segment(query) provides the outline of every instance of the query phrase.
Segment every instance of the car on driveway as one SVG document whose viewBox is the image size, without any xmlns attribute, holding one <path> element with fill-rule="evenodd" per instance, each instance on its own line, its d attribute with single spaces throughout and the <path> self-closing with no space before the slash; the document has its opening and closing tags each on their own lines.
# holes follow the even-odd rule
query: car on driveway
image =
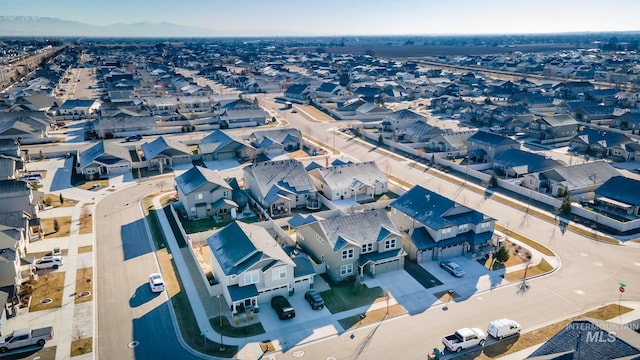
<svg viewBox="0 0 640 360">
<path fill-rule="evenodd" d="M 290 319 L 295 317 L 295 311 L 289 302 L 285 297 L 281 295 L 276 295 L 271 300 L 271 305 L 278 315 L 279 319 L 282 320 Z"/>
<path fill-rule="evenodd" d="M 165 286 L 164 281 L 160 273 L 154 273 L 149 275 L 149 284 L 151 291 L 155 293 L 164 291 L 165 290 Z"/>
<path fill-rule="evenodd" d="M 63 261 L 62 256 L 56 255 L 50 256 L 52 255 L 47 255 L 49 256 L 44 256 L 40 259 L 35 262 L 34 266 L 36 270 L 49 269 L 58 269 L 60 265 L 61 266 L 63 265 Z"/>
<path fill-rule="evenodd" d="M 316 291 L 314 290 L 310 290 L 306 292 L 305 293 L 304 297 L 310 305 L 313 310 L 319 310 L 324 308 L 324 301 L 320 294 Z"/>
<path fill-rule="evenodd" d="M 440 263 L 440 267 L 444 269 L 453 275 L 457 277 L 462 277 L 465 273 L 465 271 L 456 263 L 452 261 L 443 261 L 441 262 Z"/>
</svg>

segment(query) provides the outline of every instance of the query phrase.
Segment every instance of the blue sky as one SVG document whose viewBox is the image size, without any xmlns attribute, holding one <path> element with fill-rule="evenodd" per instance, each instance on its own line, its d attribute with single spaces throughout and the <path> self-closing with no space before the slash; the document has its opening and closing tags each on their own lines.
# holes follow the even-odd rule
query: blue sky
<svg viewBox="0 0 640 360">
<path fill-rule="evenodd" d="M 337 0 L 245 0 L 241 1 L 197 0 L 0 0 L 0 15 L 11 16 L 31 16 L 52 17 L 98 25 L 106 25 L 115 23 L 166 22 L 209 29 L 229 35 L 283 36 L 298 35 L 395 35 L 538 33 L 598 31 L 621 31 L 640 30 L 638 15 L 640 11 L 640 0 L 569 0 L 538 0 L 534 1 L 508 0 Z"/>
</svg>

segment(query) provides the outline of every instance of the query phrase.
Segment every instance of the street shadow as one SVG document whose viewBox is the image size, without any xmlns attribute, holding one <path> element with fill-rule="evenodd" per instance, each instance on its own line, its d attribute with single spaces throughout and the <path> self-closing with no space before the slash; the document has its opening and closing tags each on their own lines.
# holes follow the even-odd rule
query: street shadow
<svg viewBox="0 0 640 360">
<path fill-rule="evenodd" d="M 65 159 L 64 166 L 57 169 L 53 175 L 50 187 L 50 192 L 58 191 L 66 189 L 72 188 L 71 181 L 72 171 L 74 162 L 72 157 Z"/>
<path fill-rule="evenodd" d="M 121 234 L 123 253 L 125 261 L 149 253 L 153 251 L 148 235 L 146 227 L 143 219 L 140 219 L 132 223 L 126 224 L 121 227 Z"/>
<path fill-rule="evenodd" d="M 138 287 L 132 296 L 130 297 L 129 302 L 130 307 L 134 308 L 142 305 L 156 297 L 162 293 L 153 293 L 146 282 Z"/>
<path fill-rule="evenodd" d="M 0 359 L 7 360 L 30 359 L 43 359 L 41 360 L 49 359 L 53 360 L 55 358 L 57 347 L 55 346 L 44 347 L 36 345 L 32 345 L 30 346 L 24 347 L 13 350 L 10 350 L 0 355 Z"/>
<path fill-rule="evenodd" d="M 490 358 L 496 358 L 502 356 L 511 349 L 514 344 L 518 341 L 520 334 L 517 334 L 512 336 L 505 338 L 501 340 L 498 340 L 484 347 L 482 353 Z"/>
</svg>

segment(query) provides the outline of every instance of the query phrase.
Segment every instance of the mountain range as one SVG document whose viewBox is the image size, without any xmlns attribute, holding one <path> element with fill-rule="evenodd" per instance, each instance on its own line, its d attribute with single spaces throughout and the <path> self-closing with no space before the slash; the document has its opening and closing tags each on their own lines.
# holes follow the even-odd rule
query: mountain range
<svg viewBox="0 0 640 360">
<path fill-rule="evenodd" d="M 179 25 L 171 23 L 153 23 L 147 22 L 126 24 L 120 23 L 102 26 L 98 26 L 80 22 L 47 17 L 17 16 L 0 16 L 0 36 L 43 36 L 66 37 L 156 37 L 211 37 L 229 35 L 215 30 Z"/>
</svg>

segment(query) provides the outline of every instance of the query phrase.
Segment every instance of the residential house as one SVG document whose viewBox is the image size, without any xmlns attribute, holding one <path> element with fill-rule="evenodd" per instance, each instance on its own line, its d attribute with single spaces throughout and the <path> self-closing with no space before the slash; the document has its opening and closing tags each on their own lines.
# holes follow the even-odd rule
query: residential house
<svg viewBox="0 0 640 360">
<path fill-rule="evenodd" d="M 213 104 L 214 105 L 214 109 L 219 110 L 227 110 L 234 109 L 236 110 L 241 109 L 254 109 L 258 108 L 255 102 L 242 98 L 238 98 L 240 99 L 221 100 Z"/>
<path fill-rule="evenodd" d="M 24 224 L 23 219 L 29 220 L 29 229 L 31 234 L 40 234 L 41 230 L 38 217 L 39 211 L 38 203 L 45 193 L 34 190 L 27 182 L 18 180 L 0 180 L 0 211 L 1 217 L 0 224 L 5 224 L 8 226 L 19 228 Z M 12 217 L 16 216 L 21 220 L 17 220 Z"/>
<path fill-rule="evenodd" d="M 11 157 L 6 155 L 0 155 L 0 179 L 17 179 L 20 175 L 22 168 L 23 164 L 20 158 Z"/>
<path fill-rule="evenodd" d="M 319 209 L 321 205 L 317 197 L 317 189 L 302 163 L 296 160 L 282 160 L 280 161 L 267 161 L 249 165 L 243 169 L 245 187 L 254 200 L 269 212 L 270 216 L 284 216 L 290 214 L 292 209 L 302 207 L 310 209 Z"/>
<path fill-rule="evenodd" d="M 25 259 L 26 251 L 26 243 L 23 229 L 13 227 L 4 225 L 0 225 L 0 288 L 10 286 L 20 285 L 25 279 L 25 273 L 29 275 L 29 271 L 24 271 L 26 266 L 21 265 L 23 262 L 27 264 L 31 262 Z"/>
<path fill-rule="evenodd" d="M 546 115 L 535 119 L 530 123 L 526 132 L 528 136 L 532 137 L 543 142 L 550 141 L 563 141 L 573 137 L 577 134 L 579 122 L 569 115 Z"/>
<path fill-rule="evenodd" d="M 397 131 L 403 129 L 405 129 L 416 122 L 420 122 L 427 123 L 427 118 L 419 114 L 407 109 L 403 109 L 384 115 L 382 123 L 383 128 L 388 129 L 391 131 Z"/>
<path fill-rule="evenodd" d="M 621 130 L 626 131 L 630 130 L 633 133 L 640 133 L 640 113 L 632 112 L 628 112 L 618 117 L 614 118 L 612 126 Z"/>
<path fill-rule="evenodd" d="M 390 216 L 400 231 L 407 232 L 403 239 L 403 246 L 410 258 L 418 261 L 439 260 L 458 256 L 470 253 L 475 258 L 483 257 L 490 253 L 494 250 L 492 239 L 496 220 L 480 212 L 467 207 L 423 187 L 416 185 L 396 199 L 390 204 L 391 208 Z"/>
<path fill-rule="evenodd" d="M 105 177 L 112 174 L 120 174 L 130 172 L 132 168 L 132 157 L 129 150 L 112 142 L 99 141 L 77 154 L 79 158 L 77 162 L 76 173 L 82 174 L 86 178 L 92 180 Z"/>
<path fill-rule="evenodd" d="M 591 199 L 594 190 L 602 184 L 612 177 L 621 175 L 618 171 L 606 161 L 596 161 L 580 164 L 557 167 L 539 172 L 534 172 L 523 176 L 522 185 L 527 188 L 552 196 L 562 196 L 568 190 L 573 198 L 582 199 Z"/>
<path fill-rule="evenodd" d="M 240 108 L 238 109 L 228 109 L 223 111 L 219 116 L 221 122 L 221 126 L 228 128 L 253 127 L 254 126 L 264 125 L 269 116 L 267 112 L 260 108 Z"/>
<path fill-rule="evenodd" d="M 207 243 L 211 252 L 211 265 L 213 274 L 222 287 L 222 293 L 233 314 L 250 310 L 258 311 L 260 303 L 266 303 L 274 296 L 279 295 L 288 296 L 293 293 L 294 289 L 304 292 L 310 288 L 313 281 L 313 274 L 304 275 L 299 278 L 294 277 L 295 264 L 292 258 L 288 256 L 270 233 L 261 226 L 234 221 L 209 237 Z"/>
<path fill-rule="evenodd" d="M 240 160 L 255 158 L 256 154 L 256 149 L 240 141 L 233 138 L 225 132 L 221 130 L 216 130 L 204 137 L 198 147 L 198 153 L 202 155 L 204 161 L 237 159 Z"/>
<path fill-rule="evenodd" d="M 141 146 L 142 153 L 143 151 L 144 160 L 148 162 L 148 170 L 155 170 L 157 169 L 162 173 L 164 169 L 172 169 L 174 165 L 181 164 L 187 164 L 191 162 L 192 153 L 188 146 L 181 142 L 173 139 L 160 136 L 152 141 L 143 143 Z"/>
<path fill-rule="evenodd" d="M 358 201 L 365 201 L 372 200 L 377 196 L 385 193 L 388 189 L 389 180 L 378 168 L 374 162 L 363 162 L 361 163 L 350 163 L 311 170 L 309 174 L 319 192 L 332 201 L 336 200 L 351 199 Z"/>
<path fill-rule="evenodd" d="M 619 147 L 622 145 L 633 143 L 633 140 L 623 133 L 589 128 L 586 128 L 573 137 L 569 144 L 569 150 L 595 156 L 604 157 L 611 155 L 611 149 L 615 146 Z M 623 154 L 622 158 L 627 158 Z"/>
<path fill-rule="evenodd" d="M 235 219 L 238 206 L 232 199 L 232 195 L 233 189 L 218 171 L 198 166 L 195 166 L 175 178 L 178 201 L 181 206 L 186 212 L 187 216 L 190 220 L 207 218 L 213 218 L 217 221 L 224 221 Z"/>
<path fill-rule="evenodd" d="M 406 254 L 402 247 L 402 234 L 389 218 L 384 210 L 374 210 L 348 215 L 337 210 L 323 217 L 298 215 L 290 220 L 289 224 L 296 229 L 296 237 L 298 245 L 317 262 L 326 264 L 326 273 L 335 281 L 345 280 L 357 275 L 361 277 L 366 274 L 373 276 L 384 272 L 403 269 Z"/>
<path fill-rule="evenodd" d="M 42 94 L 37 95 L 27 96 L 22 96 L 18 97 L 13 105 L 10 110 L 11 112 L 20 111 L 35 111 L 46 112 L 53 107 L 57 107 L 57 99 L 54 97 Z"/>
<path fill-rule="evenodd" d="M 539 154 L 519 149 L 508 149 L 495 157 L 493 161 L 493 168 L 499 176 L 519 178 L 526 174 L 537 172 L 540 172 L 562 166 L 563 164 L 555 160 L 551 159 Z"/>
<path fill-rule="evenodd" d="M 32 140 L 47 138 L 53 126 L 53 121 L 44 112 L 26 111 L 21 112 L 0 112 L 0 139 L 17 140 L 24 144 Z"/>
<path fill-rule="evenodd" d="M 112 117 L 102 117 L 92 126 L 98 138 L 107 138 L 113 136 L 125 136 L 129 134 L 141 134 L 148 133 L 156 129 L 156 118 L 149 116 L 116 116 Z"/>
<path fill-rule="evenodd" d="M 601 211 L 629 220 L 636 220 L 640 218 L 640 180 L 638 180 L 622 176 L 613 176 L 596 189 L 592 206 Z"/>
<path fill-rule="evenodd" d="M 93 99 L 70 99 L 63 102 L 58 109 L 56 114 L 58 119 L 73 120 L 84 119 L 94 117 L 100 107 L 100 103 Z"/>
<path fill-rule="evenodd" d="M 477 162 L 493 162 L 496 157 L 508 149 L 520 149 L 520 143 L 508 137 L 493 133 L 484 131 L 478 131 L 467 139 L 467 154 L 470 160 Z"/>
<path fill-rule="evenodd" d="M 552 87 L 556 95 L 564 99 L 575 99 L 580 95 L 594 90 L 595 86 L 591 82 L 585 81 L 575 81 L 571 82 L 565 82 L 557 84 Z"/>
<path fill-rule="evenodd" d="M 442 129 L 430 125 L 426 122 L 420 121 L 416 121 L 401 130 L 398 130 L 397 134 L 399 139 L 403 139 L 408 142 L 415 143 L 429 142 L 431 139 L 440 135 L 444 132 Z M 383 130 L 387 130 L 391 131 L 391 129 L 383 128 Z"/>
<path fill-rule="evenodd" d="M 598 359 L 623 360 L 640 359 L 640 335 L 631 328 L 618 323 L 588 318 L 582 318 L 574 320 L 562 327 L 560 331 L 535 349 L 526 359 L 531 360 Z"/>
<path fill-rule="evenodd" d="M 310 98 L 311 90 L 310 86 L 307 84 L 294 84 L 287 88 L 284 93 L 284 97 L 293 100 L 302 101 L 306 101 Z"/>
<path fill-rule="evenodd" d="M 600 120 L 610 120 L 617 116 L 616 107 L 612 105 L 608 106 L 596 105 L 585 105 L 574 108 L 571 114 L 579 121 L 587 123 Z"/>
<path fill-rule="evenodd" d="M 334 97 L 343 96 L 347 93 L 344 88 L 338 84 L 330 82 L 326 82 L 322 84 L 322 85 L 315 89 L 315 93 L 316 97 L 321 98 L 329 98 Z"/>
<path fill-rule="evenodd" d="M 145 105 L 149 108 L 153 115 L 164 115 L 174 113 L 176 113 L 180 106 L 180 102 L 178 98 L 174 97 L 156 97 L 154 98 L 145 98 L 144 101 Z"/>
<path fill-rule="evenodd" d="M 278 128 L 276 129 L 256 131 L 249 135 L 248 141 L 252 147 L 256 149 L 257 154 L 264 154 L 268 155 L 279 154 L 285 151 L 293 151 L 301 149 L 303 142 L 303 138 L 301 132 L 295 128 Z"/>
</svg>

